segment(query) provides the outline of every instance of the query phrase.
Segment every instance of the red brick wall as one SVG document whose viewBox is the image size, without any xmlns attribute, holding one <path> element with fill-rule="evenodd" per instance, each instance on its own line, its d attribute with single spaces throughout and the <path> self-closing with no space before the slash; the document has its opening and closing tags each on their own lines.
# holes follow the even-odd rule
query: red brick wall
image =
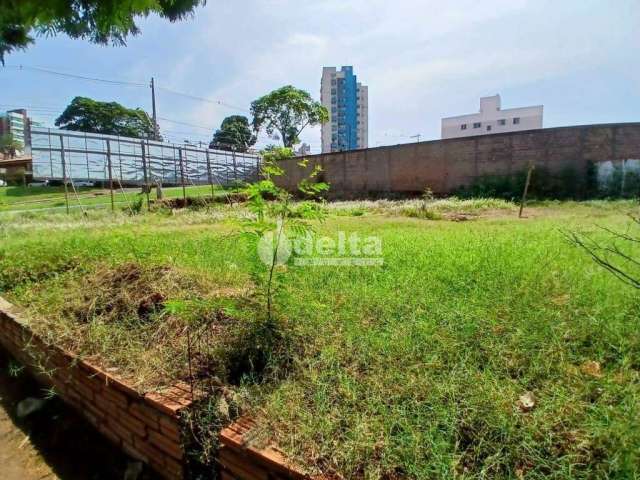
<svg viewBox="0 0 640 480">
<path fill-rule="evenodd" d="M 56 393 L 79 412 L 107 438 L 131 456 L 144 462 L 167 479 L 180 479 L 184 478 L 183 465 L 183 454 L 178 415 L 181 410 L 189 405 L 189 392 L 185 385 L 177 385 L 160 393 L 141 394 L 101 370 L 54 346 L 48 345 L 30 331 L 14 307 L 0 297 L 0 344 L 27 367 L 40 382 L 53 387 Z"/>
<path fill-rule="evenodd" d="M 251 445 L 249 441 L 252 435 L 252 431 L 255 427 L 255 423 L 244 417 L 220 432 L 220 442 L 221 446 L 218 459 L 222 480 L 301 480 L 311 478 L 304 473 L 300 467 L 288 461 L 282 452 L 272 446 L 260 448 Z"/>
<path fill-rule="evenodd" d="M 526 170 L 531 163 L 557 173 L 568 167 L 586 175 L 589 162 L 600 162 L 609 160 L 640 159 L 640 123 L 593 125 L 555 128 L 415 143 L 337 153 L 308 156 L 308 168 L 298 167 L 299 158 L 280 162 L 286 176 L 277 178 L 277 183 L 293 192 L 301 179 L 310 173 L 317 163 L 323 167 L 322 180 L 330 183 L 329 196 L 335 198 L 349 198 L 374 194 L 410 194 L 422 192 L 429 186 L 435 194 L 451 194 L 462 186 L 471 185 L 477 177 L 511 175 Z"/>
<path fill-rule="evenodd" d="M 184 464 L 183 440 L 178 416 L 191 405 L 191 395 L 188 384 L 179 383 L 158 393 L 141 394 L 102 370 L 55 346 L 47 344 L 31 332 L 17 308 L 0 297 L 0 345 L 26 366 L 41 383 L 52 386 L 61 398 L 79 412 L 107 438 L 129 455 L 146 463 L 163 477 L 169 479 L 181 479 L 185 477 Z M 218 461 L 222 478 L 239 480 L 298 479 L 307 478 L 274 447 L 260 449 L 250 446 L 247 441 L 248 435 L 254 424 L 245 418 L 220 432 L 220 449 Z"/>
</svg>

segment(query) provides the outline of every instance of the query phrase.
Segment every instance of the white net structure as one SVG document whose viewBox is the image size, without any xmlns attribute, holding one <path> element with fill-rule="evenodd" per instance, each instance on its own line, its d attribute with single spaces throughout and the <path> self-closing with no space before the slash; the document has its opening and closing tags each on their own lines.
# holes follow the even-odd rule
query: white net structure
<svg viewBox="0 0 640 480">
<path fill-rule="evenodd" d="M 34 180 L 70 180 L 76 182 L 108 182 L 113 179 L 127 185 L 137 185 L 160 182 L 167 185 L 197 185 L 212 184 L 227 186 L 239 182 L 256 180 L 260 166 L 260 157 L 255 154 L 221 151 L 188 144 L 176 144 L 125 137 L 34 127 L 31 131 L 32 172 Z"/>
</svg>

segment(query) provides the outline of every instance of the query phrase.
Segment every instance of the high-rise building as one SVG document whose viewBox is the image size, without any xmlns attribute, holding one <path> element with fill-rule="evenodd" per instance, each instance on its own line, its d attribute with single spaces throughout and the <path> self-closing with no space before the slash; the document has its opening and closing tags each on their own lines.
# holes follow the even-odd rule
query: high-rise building
<svg viewBox="0 0 640 480">
<path fill-rule="evenodd" d="M 465 137 L 488 134 L 540 129 L 543 125 L 543 105 L 506 109 L 502 109 L 500 95 L 487 97 L 481 97 L 480 102 L 480 111 L 476 113 L 452 117 L 443 118 L 441 125 L 441 135 L 442 139 Z"/>
<path fill-rule="evenodd" d="M 29 119 L 26 110 L 22 109 L 15 110 L 12 110 L 0 115 L 0 135 L 9 134 L 22 145 L 22 149 L 30 143 L 29 132 Z"/>
<path fill-rule="evenodd" d="M 323 67 L 321 83 L 321 102 L 329 112 L 330 121 L 322 125 L 322 153 L 368 148 L 368 87 L 358 82 L 352 66 L 342 66 L 339 72 L 335 67 Z"/>
</svg>

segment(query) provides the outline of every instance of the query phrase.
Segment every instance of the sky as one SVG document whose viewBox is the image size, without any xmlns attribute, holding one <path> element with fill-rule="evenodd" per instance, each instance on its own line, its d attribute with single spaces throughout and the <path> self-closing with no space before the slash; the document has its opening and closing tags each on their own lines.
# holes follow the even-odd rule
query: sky
<svg viewBox="0 0 640 480">
<path fill-rule="evenodd" d="M 317 0 L 311 3 L 298 0 L 210 0 L 189 19 L 173 24 L 154 16 L 139 20 L 140 35 L 128 39 L 126 47 L 99 46 L 61 36 L 40 38 L 26 51 L 10 54 L 0 72 L 0 110 L 25 106 L 33 118 L 50 126 L 74 96 L 86 96 L 151 111 L 150 78 L 155 78 L 159 122 L 163 136 L 170 141 L 208 141 L 226 115 L 247 114 L 251 101 L 287 83 L 306 90 L 318 101 L 322 66 L 352 65 L 359 81 L 369 86 L 369 146 L 412 142 L 419 133 L 422 140 L 440 139 L 440 118 L 479 111 L 479 97 L 500 93 L 503 108 L 544 104 L 544 127 L 600 123 L 640 121 L 640 0 L 458 0 L 451 2 L 424 0 Z M 142 86 L 121 85 L 64 77 L 17 67 L 21 66 L 43 68 L 77 75 L 138 83 Z M 305 129 L 301 137 L 316 152 L 320 152 L 320 128 Z M 276 142 L 261 133 L 258 146 Z M 176 95 L 173 91 L 211 100 L 207 101 Z"/>
</svg>

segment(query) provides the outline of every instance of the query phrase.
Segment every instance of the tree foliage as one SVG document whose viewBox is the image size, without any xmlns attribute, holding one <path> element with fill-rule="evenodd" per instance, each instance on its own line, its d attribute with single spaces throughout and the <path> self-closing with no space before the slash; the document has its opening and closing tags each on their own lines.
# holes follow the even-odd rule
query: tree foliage
<svg viewBox="0 0 640 480">
<path fill-rule="evenodd" d="M 139 138 L 145 138 L 154 139 L 154 125 L 148 114 L 143 109 L 129 109 L 115 102 L 102 102 L 84 97 L 75 97 L 60 116 L 56 120 L 55 125 L 62 129 Z"/>
<path fill-rule="evenodd" d="M 269 145 L 263 149 L 261 153 L 262 154 L 263 162 L 267 165 L 274 165 L 283 160 L 286 160 L 295 156 L 295 153 L 293 149 L 289 147 L 283 147 L 275 145 Z"/>
<path fill-rule="evenodd" d="M 245 152 L 256 143 L 257 137 L 252 132 L 247 117 L 239 115 L 233 115 L 225 118 L 222 123 L 220 128 L 214 134 L 213 139 L 209 147 L 214 149 L 230 151 Z"/>
<path fill-rule="evenodd" d="M 10 158 L 14 158 L 19 150 L 23 149 L 23 145 L 10 133 L 7 133 L 0 136 L 0 153 Z"/>
<path fill-rule="evenodd" d="M 204 4 L 206 0 L 29 0 L 1 0 L 0 5 L 0 61 L 4 62 L 4 55 L 18 49 L 24 49 L 34 42 L 33 34 L 49 36 L 64 33 L 73 38 L 88 39 L 91 43 L 104 44 L 124 45 L 127 36 L 139 34 L 139 30 L 135 22 L 136 17 L 144 17 L 154 13 L 173 22 L 191 14 L 198 5 Z"/>
<path fill-rule="evenodd" d="M 284 188 L 277 185 L 275 179 L 286 174 L 278 164 L 281 160 L 293 157 L 293 151 L 287 147 L 277 147 L 263 152 L 263 162 L 261 172 L 263 179 L 248 185 L 245 190 L 248 200 L 247 206 L 253 217 L 243 220 L 244 232 L 267 241 L 271 251 L 265 252 L 271 255 L 266 259 L 267 275 L 265 287 L 267 327 L 273 328 L 273 294 L 276 287 L 275 280 L 276 267 L 284 260 L 280 258 L 280 250 L 285 247 L 284 241 L 288 236 L 303 235 L 313 230 L 311 220 L 324 220 L 325 211 L 321 203 L 314 201 L 329 189 L 329 184 L 316 180 L 323 169 L 317 164 L 309 175 L 298 183 L 298 193 L 303 195 L 308 199 L 300 202 L 294 202 L 294 195 Z M 299 161 L 298 165 L 303 168 L 309 167 L 307 159 Z"/>
<path fill-rule="evenodd" d="M 309 93 L 289 85 L 280 88 L 252 102 L 251 111 L 253 118 L 253 127 L 256 132 L 264 128 L 269 135 L 273 135 L 277 130 L 285 147 L 291 147 L 299 142 L 299 136 L 305 127 L 318 125 L 326 122 L 329 118 L 328 110 L 318 102 L 313 100 Z"/>
</svg>

